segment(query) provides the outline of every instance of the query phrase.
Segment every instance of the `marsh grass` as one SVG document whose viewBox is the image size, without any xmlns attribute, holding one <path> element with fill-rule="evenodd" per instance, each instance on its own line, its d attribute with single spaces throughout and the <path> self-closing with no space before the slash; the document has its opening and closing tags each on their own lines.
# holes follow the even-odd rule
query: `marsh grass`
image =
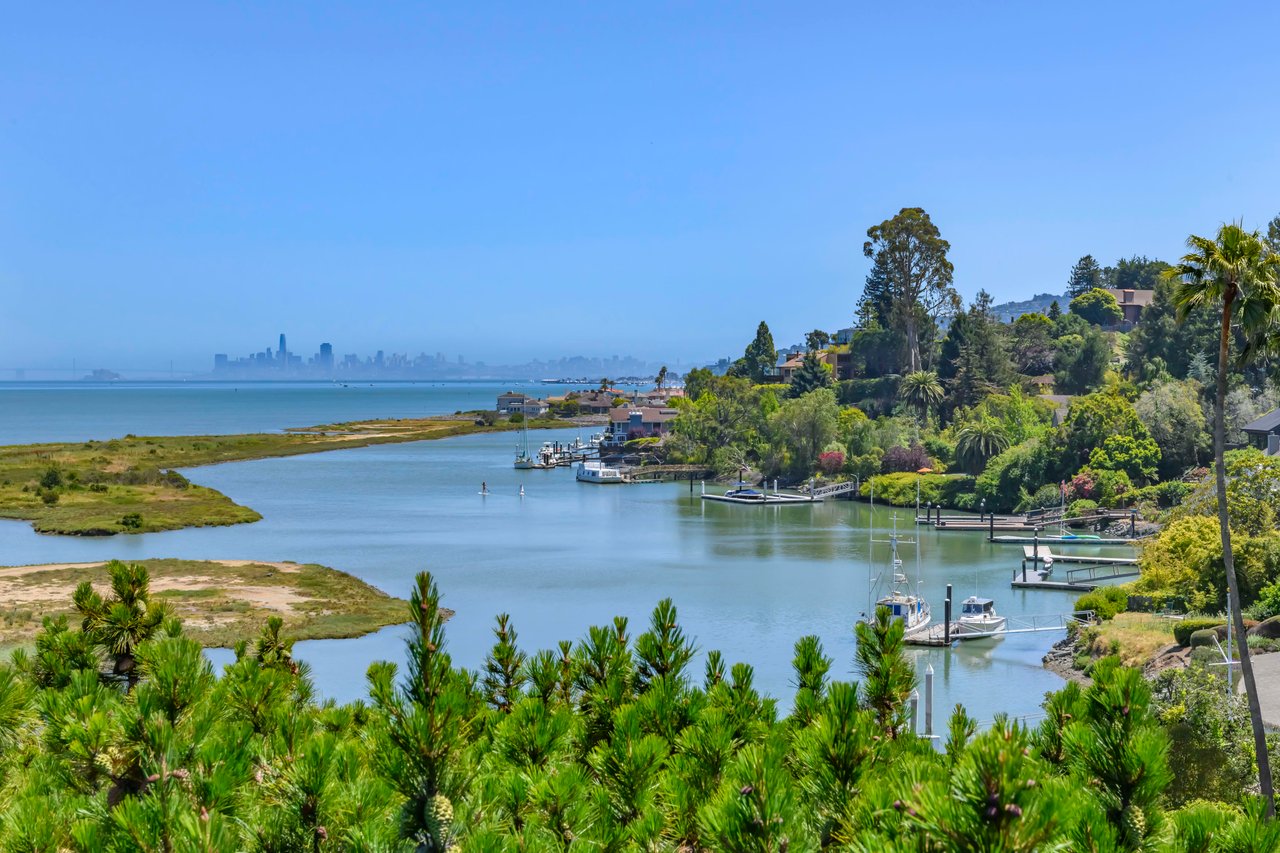
<svg viewBox="0 0 1280 853">
<path fill-rule="evenodd" d="M 0 446 L 0 517 L 30 521 L 37 532 L 78 535 L 108 535 L 247 523 L 259 520 L 262 515 L 213 489 L 191 483 L 175 469 L 384 444 L 435 439 L 465 434 L 509 430 L 519 427 L 502 420 L 490 427 L 462 418 L 425 418 L 339 423 L 275 433 L 211 436 L 151 437 L 128 436 L 114 440 L 45 444 Z M 529 423 L 531 428 L 564 427 L 565 422 L 545 419 Z"/>
<path fill-rule="evenodd" d="M 224 562 L 169 559 L 140 560 L 149 570 L 153 596 L 166 602 L 184 622 L 184 632 L 206 647 L 231 647 L 237 639 L 255 635 L 273 614 L 283 618 L 288 635 L 300 640 L 355 637 L 408 620 L 407 602 L 384 593 L 347 573 L 316 564 L 270 563 L 231 564 Z M 70 598 L 77 584 L 87 580 L 106 591 L 108 580 L 105 564 L 51 568 L 36 567 L 21 574 L 0 576 L 0 598 L 22 599 L 22 603 L 0 609 L 0 648 L 30 645 L 45 616 L 67 615 L 74 624 L 77 617 Z"/>
</svg>

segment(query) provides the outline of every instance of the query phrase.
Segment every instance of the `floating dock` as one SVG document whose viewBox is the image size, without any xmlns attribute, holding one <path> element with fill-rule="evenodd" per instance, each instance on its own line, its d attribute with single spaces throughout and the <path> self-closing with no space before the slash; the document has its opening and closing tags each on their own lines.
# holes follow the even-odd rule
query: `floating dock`
<svg viewBox="0 0 1280 853">
<path fill-rule="evenodd" d="M 1024 568 L 1021 572 L 1015 571 L 1011 584 L 1011 588 L 1052 590 L 1079 592 L 1088 592 L 1097 588 L 1099 584 L 1090 582 L 1060 581 L 1050 579 L 1052 572 L 1043 568 L 1028 569 Z"/>
<path fill-rule="evenodd" d="M 784 494 L 771 494 L 759 493 L 755 496 L 744 496 L 705 494 L 701 495 L 702 500 L 734 504 L 770 506 L 803 504 L 808 505 L 822 502 L 821 498 Z"/>
<path fill-rule="evenodd" d="M 904 638 L 904 642 L 910 645 L 939 647 L 952 646 L 961 641 L 1000 638 L 1007 635 L 1037 632 L 1066 630 L 1070 624 L 1088 624 L 1094 620 L 1093 611 L 1081 611 L 1068 614 L 1035 615 L 1006 617 L 1006 625 L 1001 631 L 983 632 L 959 631 L 960 623 L 952 622 L 948 633 L 946 624 L 931 625 L 925 630 Z"/>
<path fill-rule="evenodd" d="M 1121 545 L 1134 544 L 1136 540 L 1115 538 L 1093 538 L 1066 536 L 1035 536 L 1000 535 L 991 537 L 990 541 L 999 544 L 1014 544 L 1031 545 L 1038 544 L 1075 545 Z"/>
</svg>

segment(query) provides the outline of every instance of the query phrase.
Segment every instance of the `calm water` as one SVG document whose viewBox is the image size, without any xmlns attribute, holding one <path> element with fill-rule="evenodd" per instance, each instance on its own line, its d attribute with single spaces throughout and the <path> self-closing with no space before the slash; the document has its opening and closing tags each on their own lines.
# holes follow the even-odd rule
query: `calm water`
<svg viewBox="0 0 1280 853">
<path fill-rule="evenodd" d="M 257 524 L 102 539 L 38 536 L 20 522 L 0 522 L 0 564 L 149 557 L 244 558 L 317 562 L 346 570 L 391 593 L 407 595 L 415 571 L 430 569 L 437 577 L 447 605 L 457 611 L 447 630 L 456 663 L 477 668 L 492 641 L 493 616 L 509 611 L 526 650 L 553 646 L 619 614 L 629 616 L 634 634 L 643 630 L 650 609 L 663 596 L 675 599 L 683 625 L 702 651 L 720 648 L 728 660 L 754 664 L 758 686 L 790 705 L 792 644 L 803 634 L 818 634 L 835 662 L 833 677 L 849 677 L 853 656 L 852 622 L 866 608 L 869 547 L 878 574 L 888 559 L 887 537 L 896 512 L 904 536 L 919 537 L 922 589 L 940 616 L 945 583 L 954 583 L 957 600 L 974 593 L 993 597 L 1006 615 L 1070 611 L 1073 595 L 1011 590 L 1007 582 L 1021 555 L 1016 547 L 990 545 L 979 533 L 937 533 L 912 526 L 912 512 L 848 502 L 765 508 L 710 504 L 690 495 L 688 485 L 600 486 L 576 483 L 570 470 L 520 472 L 510 466 L 516 436 L 502 433 L 198 468 L 187 475 L 263 513 Z M 1039 661 L 1060 634 L 1032 634 L 914 653 L 921 671 L 931 662 L 938 676 L 934 714 L 941 719 L 959 701 L 985 721 L 999 711 L 1036 715 L 1043 693 L 1061 684 Z M 205 392 L 177 389 L 193 400 L 188 421 L 177 411 L 133 431 L 157 433 L 224 431 L 238 417 L 260 430 L 274 413 L 287 425 L 361 416 L 346 402 L 321 411 L 314 388 L 254 389 L 272 401 L 241 415 L 210 411 L 227 405 L 225 388 Z M 297 655 L 311 663 L 320 692 L 344 701 L 365 695 L 364 671 L 374 659 L 402 660 L 403 628 L 390 628 L 362 639 L 298 643 Z M 27 412 L 25 430 L 43 422 L 51 436 L 103 436 L 93 411 L 103 397 L 95 388 L 77 396 L 67 391 L 23 391 L 26 405 L 47 413 Z M 491 399 L 495 386 L 438 390 L 410 387 L 373 389 L 363 403 L 373 414 L 434 399 Z M 901 548 L 908 574 L 915 575 L 915 546 Z M 539 434 L 539 439 L 572 438 L 574 431 Z M 172 400 L 176 390 L 163 387 L 156 395 Z M 7 390 L 0 390 L 0 412 L 8 408 Z M 482 479 L 495 494 L 478 496 Z M 16 421 L 6 412 L 0 419 L 12 429 Z M 112 408 L 111 424 L 126 417 Z"/>
<path fill-rule="evenodd" d="M 186 382 L 162 383 L 0 383 L 0 445 L 111 438 L 126 435 L 174 435 L 276 432 L 288 428 L 362 419 L 418 417 L 493 407 L 497 393 L 510 389 L 539 396 L 562 394 L 576 386 L 487 382 L 322 383 Z"/>
</svg>

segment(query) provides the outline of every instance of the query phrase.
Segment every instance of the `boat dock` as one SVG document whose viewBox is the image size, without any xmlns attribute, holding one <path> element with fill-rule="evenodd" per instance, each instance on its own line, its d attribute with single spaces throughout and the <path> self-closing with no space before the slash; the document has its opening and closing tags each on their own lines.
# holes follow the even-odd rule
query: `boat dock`
<svg viewBox="0 0 1280 853">
<path fill-rule="evenodd" d="M 1120 545 L 1133 544 L 1135 540 L 1128 539 L 1075 536 L 1068 535 L 1064 536 L 1035 536 L 999 535 L 991 538 L 990 541 L 997 544 L 1014 544 L 1029 545 L 1038 544 L 1075 545 Z"/>
<path fill-rule="evenodd" d="M 1055 614 L 1006 617 L 1006 626 L 999 631 L 975 632 L 962 630 L 959 622 L 931 625 L 926 630 L 905 638 L 905 642 L 910 645 L 939 647 L 952 646 L 960 641 L 999 638 L 1007 635 L 1051 631 L 1065 631 L 1070 624 L 1088 624 L 1094 620 L 1093 611 L 1080 611 L 1067 614 Z"/>
<path fill-rule="evenodd" d="M 980 512 L 976 517 L 972 515 L 942 515 L 942 507 L 929 507 L 925 515 L 916 514 L 916 524 L 921 525 L 932 525 L 937 531 L 973 531 L 986 530 L 990 541 L 997 541 L 996 531 L 1003 531 L 1014 536 L 1000 536 L 999 540 L 1010 542 L 1023 538 L 1029 541 L 1048 528 L 1055 526 L 1095 527 L 1116 521 L 1129 520 L 1130 539 L 1136 538 L 1136 512 L 1132 510 L 1117 511 L 1102 509 L 1083 515 L 1068 518 L 1062 509 L 1032 511 L 1022 514 L 1008 515 Z M 1065 542 L 1076 541 L 1069 534 L 1056 537 L 1047 537 Z M 1130 540 L 1104 540 L 1093 539 L 1087 540 L 1098 543 Z"/>
</svg>

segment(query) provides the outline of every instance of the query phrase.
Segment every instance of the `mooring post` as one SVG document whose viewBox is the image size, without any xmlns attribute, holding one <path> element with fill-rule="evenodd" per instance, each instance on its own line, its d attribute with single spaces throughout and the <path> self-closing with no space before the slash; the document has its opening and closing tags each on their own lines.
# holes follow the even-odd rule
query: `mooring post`
<svg viewBox="0 0 1280 853">
<path fill-rule="evenodd" d="M 925 675 L 925 736 L 931 738 L 933 734 L 933 692 L 934 672 L 931 662 L 927 667 Z"/>
<path fill-rule="evenodd" d="M 918 691 L 913 690 L 909 698 L 910 718 L 910 726 L 912 734 L 918 734 L 918 713 L 919 695 Z"/>
<path fill-rule="evenodd" d="M 1136 509 L 1131 509 L 1130 514 L 1131 518 L 1130 539 L 1136 538 Z"/>
<path fill-rule="evenodd" d="M 705 489 L 705 480 L 701 480 L 701 494 L 704 495 L 706 494 Z"/>
<path fill-rule="evenodd" d="M 989 541 L 994 541 L 994 508 L 992 513 L 989 517 Z"/>
<path fill-rule="evenodd" d="M 946 597 L 944 601 L 944 643 L 949 646 L 951 642 L 952 601 L 952 585 L 948 583 L 947 588 Z"/>
<path fill-rule="evenodd" d="M 1039 556 L 1038 537 L 1039 531 L 1038 528 L 1033 531 L 1033 547 L 1032 564 L 1033 572 L 1039 575 L 1039 567 L 1038 569 Z"/>
</svg>

